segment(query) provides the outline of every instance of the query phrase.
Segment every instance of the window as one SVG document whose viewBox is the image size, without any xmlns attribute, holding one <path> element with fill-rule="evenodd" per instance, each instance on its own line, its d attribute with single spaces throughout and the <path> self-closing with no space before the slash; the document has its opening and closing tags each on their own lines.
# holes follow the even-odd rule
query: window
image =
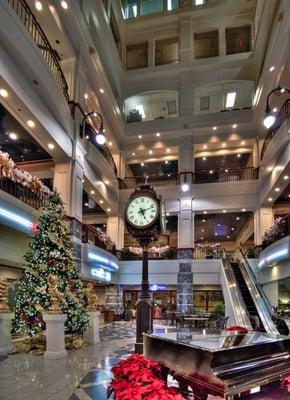
<svg viewBox="0 0 290 400">
<path fill-rule="evenodd" d="M 127 70 L 133 69 L 144 68 L 148 66 L 148 42 L 143 42 L 145 43 L 141 43 L 132 45 L 128 45 L 126 49 L 126 66 Z"/>
<path fill-rule="evenodd" d="M 123 11 L 124 17 L 125 19 L 136 18 L 138 14 L 138 0 L 122 0 Z"/>
<path fill-rule="evenodd" d="M 215 57 L 219 55 L 218 40 L 218 31 L 216 30 L 217 31 L 213 31 L 202 33 L 198 33 L 194 35 L 194 55 L 196 59 Z"/>
<path fill-rule="evenodd" d="M 230 28 L 226 29 L 226 53 L 229 54 L 233 54 L 247 52 L 251 51 L 251 30 L 250 26 L 243 26 L 245 27 Z"/>
<path fill-rule="evenodd" d="M 141 16 L 155 13 L 162 12 L 163 10 L 163 0 L 139 0 L 141 1 L 140 6 L 140 14 Z"/>
<path fill-rule="evenodd" d="M 169 11 L 174 10 L 179 8 L 179 0 L 167 0 L 167 10 Z"/>
<path fill-rule="evenodd" d="M 174 63 L 179 61 L 179 47 L 178 38 L 168 38 L 170 39 L 157 40 L 155 43 L 155 65 L 160 65 Z"/>
<path fill-rule="evenodd" d="M 210 110 L 209 109 L 210 105 L 210 96 L 203 96 L 201 97 L 200 98 L 200 111 Z"/>
</svg>

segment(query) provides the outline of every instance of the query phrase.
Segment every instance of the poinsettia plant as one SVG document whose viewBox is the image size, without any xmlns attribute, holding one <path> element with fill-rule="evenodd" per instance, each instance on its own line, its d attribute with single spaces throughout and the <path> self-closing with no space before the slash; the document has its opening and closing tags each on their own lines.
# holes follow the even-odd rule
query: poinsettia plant
<svg viewBox="0 0 290 400">
<path fill-rule="evenodd" d="M 186 400 L 175 388 L 168 387 L 165 381 L 161 378 L 160 365 L 157 363 L 149 360 L 140 354 L 133 354 L 126 359 L 120 362 L 115 366 L 112 369 L 114 376 L 108 390 L 108 396 L 114 395 L 115 400 Z"/>
</svg>

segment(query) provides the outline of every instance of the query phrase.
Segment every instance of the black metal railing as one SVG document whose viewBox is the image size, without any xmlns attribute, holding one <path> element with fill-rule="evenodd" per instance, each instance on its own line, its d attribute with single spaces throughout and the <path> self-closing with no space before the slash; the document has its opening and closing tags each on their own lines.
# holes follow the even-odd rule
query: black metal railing
<svg viewBox="0 0 290 400">
<path fill-rule="evenodd" d="M 52 73 L 57 83 L 61 89 L 67 101 L 69 100 L 68 87 L 67 83 L 59 62 L 57 54 L 53 49 L 50 44 L 46 36 L 30 8 L 25 0 L 7 0 L 14 10 L 28 31 L 40 50 Z"/>
<path fill-rule="evenodd" d="M 290 118 L 290 99 L 287 99 L 282 106 L 276 117 L 276 120 L 274 126 L 269 129 L 264 141 L 261 153 L 261 159 L 262 159 L 270 143 L 285 120 Z"/>
<path fill-rule="evenodd" d="M 35 190 L 30 187 L 19 182 L 6 175 L 4 172 L 4 168 L 0 168 L 0 190 L 2 190 L 32 207 L 38 209 L 42 207 L 50 195 L 37 190 Z"/>
<path fill-rule="evenodd" d="M 107 244 L 103 241 L 100 239 L 100 235 L 97 229 L 94 227 L 87 224 L 82 224 L 82 242 L 85 243 L 89 243 L 95 245 L 95 246 L 103 249 L 113 253 L 114 255 L 116 251 L 115 246 L 116 245 L 111 245 Z"/>
<path fill-rule="evenodd" d="M 189 184 L 198 184 L 239 181 L 256 180 L 259 176 L 259 168 L 247 167 L 249 168 L 226 169 L 222 170 L 202 170 L 194 172 L 186 172 L 186 182 Z M 119 189 L 134 189 L 145 183 L 151 184 L 155 186 L 160 186 L 177 185 L 181 184 L 184 173 L 170 173 L 172 174 L 126 177 L 119 180 Z"/>
<path fill-rule="evenodd" d="M 206 245 L 202 246 L 197 246 L 194 248 L 193 259 L 221 259 L 222 257 L 222 249 L 220 245 Z"/>
<path fill-rule="evenodd" d="M 278 224 L 278 228 L 276 229 L 274 234 L 269 238 L 263 240 L 262 244 L 262 248 L 263 250 L 270 245 L 283 238 L 287 236 L 290 236 L 290 215 L 288 215 L 282 219 Z"/>
</svg>

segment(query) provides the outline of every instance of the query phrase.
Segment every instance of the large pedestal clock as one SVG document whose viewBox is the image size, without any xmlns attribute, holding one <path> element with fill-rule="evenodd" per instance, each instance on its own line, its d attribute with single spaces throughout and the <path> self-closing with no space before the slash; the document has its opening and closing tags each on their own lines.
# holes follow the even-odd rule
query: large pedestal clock
<svg viewBox="0 0 290 400">
<path fill-rule="evenodd" d="M 148 250 L 149 244 L 158 239 L 159 235 L 165 231 L 166 215 L 164 203 L 161 197 L 154 190 L 150 185 L 144 185 L 134 191 L 130 197 L 125 209 L 125 218 L 127 230 L 133 237 L 137 239 L 143 250 L 142 274 L 141 293 L 137 304 L 136 323 L 136 338 L 135 351 L 139 353 L 143 353 L 143 333 L 151 332 L 153 327 L 153 311 L 152 302 L 149 291 L 148 268 Z"/>
</svg>

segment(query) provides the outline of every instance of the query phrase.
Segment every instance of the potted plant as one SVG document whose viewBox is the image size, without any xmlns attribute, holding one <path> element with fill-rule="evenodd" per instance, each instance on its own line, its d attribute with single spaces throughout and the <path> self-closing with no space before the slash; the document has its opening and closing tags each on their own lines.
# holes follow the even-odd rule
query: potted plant
<svg viewBox="0 0 290 400">
<path fill-rule="evenodd" d="M 213 247 L 209 245 L 209 246 L 206 247 L 206 259 L 213 259 L 215 255 L 215 252 Z"/>
<path fill-rule="evenodd" d="M 213 309 L 213 313 L 218 316 L 224 316 L 225 314 L 225 305 L 223 301 L 216 301 L 214 304 Z"/>
</svg>

